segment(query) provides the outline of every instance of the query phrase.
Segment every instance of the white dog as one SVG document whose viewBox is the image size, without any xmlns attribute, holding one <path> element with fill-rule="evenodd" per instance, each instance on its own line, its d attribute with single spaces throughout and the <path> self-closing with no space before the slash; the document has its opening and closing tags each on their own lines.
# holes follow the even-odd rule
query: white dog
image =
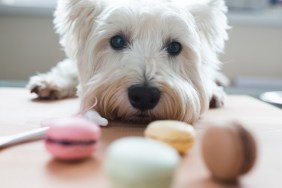
<svg viewBox="0 0 282 188">
<path fill-rule="evenodd" d="M 211 106 L 216 107 L 222 106 L 224 102 L 224 91 L 217 83 L 221 63 L 218 58 L 218 54 L 223 52 L 225 40 L 228 38 L 227 33 L 228 26 L 225 13 L 227 9 L 223 0 L 90 0 L 58 0 L 54 23 L 57 32 L 60 36 L 60 42 L 64 49 L 68 59 L 61 62 L 49 72 L 31 77 L 28 87 L 31 91 L 36 93 L 40 98 L 57 99 L 72 97 L 77 93 L 81 100 L 81 108 L 87 109 L 97 100 L 97 105 L 87 116 L 92 119 L 96 119 L 101 125 L 107 125 L 107 120 L 140 121 L 149 121 L 159 119 L 173 119 L 193 123 Z"/>
</svg>

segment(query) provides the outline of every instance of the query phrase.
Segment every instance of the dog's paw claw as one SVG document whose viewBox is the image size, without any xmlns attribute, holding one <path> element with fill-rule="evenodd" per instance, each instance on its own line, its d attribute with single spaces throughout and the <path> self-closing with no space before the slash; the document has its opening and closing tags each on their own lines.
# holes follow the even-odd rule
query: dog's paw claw
<svg viewBox="0 0 282 188">
<path fill-rule="evenodd" d="M 39 91 L 39 87 L 37 86 L 35 87 L 30 89 L 30 93 L 36 93 L 36 95 Z"/>
<path fill-rule="evenodd" d="M 36 75 L 38 76 L 33 76 L 30 80 L 27 86 L 31 93 L 33 93 L 37 94 L 38 98 L 43 99 L 49 99 L 53 100 L 58 99 L 60 98 L 58 88 L 54 83 L 50 82 L 47 81 L 44 77 L 45 76 Z"/>
<path fill-rule="evenodd" d="M 222 87 L 218 87 L 214 93 L 210 101 L 210 108 L 220 108 L 224 106 L 225 102 L 226 95 Z"/>
<path fill-rule="evenodd" d="M 210 108 L 220 108 L 224 106 L 224 100 L 218 98 L 214 96 L 214 98 L 213 96 L 210 102 Z"/>
</svg>

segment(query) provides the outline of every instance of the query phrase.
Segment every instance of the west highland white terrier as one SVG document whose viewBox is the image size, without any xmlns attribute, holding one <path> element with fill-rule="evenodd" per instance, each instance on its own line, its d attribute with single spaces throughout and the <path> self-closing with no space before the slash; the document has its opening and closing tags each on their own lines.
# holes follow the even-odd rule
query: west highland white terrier
<svg viewBox="0 0 282 188">
<path fill-rule="evenodd" d="M 59 99 L 76 96 L 80 97 L 82 109 L 88 109 L 97 99 L 97 104 L 92 111 L 88 112 L 86 116 L 105 126 L 109 120 L 136 121 L 150 121 L 160 119 L 171 119 L 193 123 L 210 107 L 221 107 L 224 103 L 225 94 L 221 85 L 224 80 L 219 72 L 221 63 L 217 56 L 224 51 L 225 40 L 229 38 L 226 31 L 228 27 L 226 14 L 227 9 L 223 0 L 90 0 L 58 0 L 54 22 L 56 30 L 60 37 L 60 42 L 68 58 L 61 62 L 49 72 L 31 77 L 28 88 L 42 99 Z"/>
</svg>

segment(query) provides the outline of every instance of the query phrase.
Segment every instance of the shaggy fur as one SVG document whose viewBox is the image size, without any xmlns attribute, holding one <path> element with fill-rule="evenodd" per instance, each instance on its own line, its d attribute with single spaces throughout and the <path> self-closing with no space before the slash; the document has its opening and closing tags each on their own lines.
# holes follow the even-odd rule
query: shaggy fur
<svg viewBox="0 0 282 188">
<path fill-rule="evenodd" d="M 96 98 L 98 103 L 94 110 L 86 115 L 91 119 L 95 119 L 103 125 L 107 124 L 107 120 L 144 121 L 149 121 L 157 119 L 173 119 L 193 123 L 208 109 L 211 101 L 213 107 L 221 107 L 224 102 L 224 91 L 217 83 L 221 63 L 218 58 L 218 54 L 223 52 L 225 41 L 228 37 L 226 31 L 228 27 L 225 13 L 227 9 L 223 0 L 119 0 L 115 1 L 109 0 L 59 0 L 54 20 L 55 28 L 60 37 L 60 42 L 66 53 L 67 59 L 61 62 L 49 72 L 31 77 L 28 87 L 31 91 L 37 93 L 40 98 L 57 99 L 75 96 L 77 84 L 78 86 L 78 95 L 81 100 L 81 108 L 85 109 L 93 104 Z M 142 112 L 131 106 L 128 97 L 128 88 L 133 85 L 145 83 L 153 86 L 161 90 L 161 98 L 155 108 Z M 129 43 L 125 49 L 117 51 L 110 47 L 109 39 L 118 34 L 124 36 Z M 166 52 L 166 45 L 172 41 L 177 41 L 181 43 L 183 49 L 178 56 L 171 56 Z"/>
</svg>

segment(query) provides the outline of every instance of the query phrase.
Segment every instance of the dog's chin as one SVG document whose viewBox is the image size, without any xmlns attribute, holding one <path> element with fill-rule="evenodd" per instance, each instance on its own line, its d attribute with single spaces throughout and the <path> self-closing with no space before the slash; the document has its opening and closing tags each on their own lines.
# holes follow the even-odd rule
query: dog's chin
<svg viewBox="0 0 282 188">
<path fill-rule="evenodd" d="M 122 121 L 130 123 L 145 124 L 149 123 L 153 121 L 153 119 L 148 116 L 132 116 L 134 117 L 123 119 Z"/>
<path fill-rule="evenodd" d="M 135 114 L 137 115 L 133 116 L 129 119 L 129 121 L 139 123 L 148 123 L 153 121 L 157 119 L 150 116 L 147 114 Z"/>
<path fill-rule="evenodd" d="M 135 113 L 129 116 L 125 117 L 118 117 L 113 120 L 115 120 L 127 123 L 132 123 L 143 124 L 147 124 L 153 121 L 158 120 L 156 117 L 154 117 L 147 112 L 139 112 Z"/>
</svg>

